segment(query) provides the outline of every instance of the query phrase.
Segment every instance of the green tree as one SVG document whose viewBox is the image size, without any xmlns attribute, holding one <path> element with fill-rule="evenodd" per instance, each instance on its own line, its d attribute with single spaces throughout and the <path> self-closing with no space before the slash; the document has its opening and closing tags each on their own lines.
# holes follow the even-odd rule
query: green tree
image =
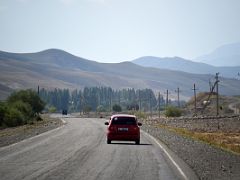
<svg viewBox="0 0 240 180">
<path fill-rule="evenodd" d="M 5 115 L 7 110 L 7 106 L 5 102 L 0 102 L 0 126 L 4 125 L 3 124 Z"/>
<path fill-rule="evenodd" d="M 92 109 L 90 106 L 84 106 L 83 111 L 83 112 L 88 114 Z"/>
<path fill-rule="evenodd" d="M 24 121 L 24 117 L 22 113 L 17 109 L 14 107 L 9 106 L 6 111 L 4 117 L 4 119 L 3 124 L 7 126 L 12 127 L 22 125 Z"/>
<path fill-rule="evenodd" d="M 49 110 L 50 113 L 55 113 L 57 111 L 56 107 L 52 106 L 50 106 L 48 110 Z"/>
<path fill-rule="evenodd" d="M 81 90 L 74 90 L 69 94 L 69 90 L 63 89 L 55 89 L 52 91 L 48 91 L 44 89 L 40 90 L 40 97 L 48 103 L 48 107 L 53 106 L 57 108 L 57 110 L 68 109 L 70 108 L 73 111 L 85 111 L 82 109 L 86 106 L 90 106 L 92 111 L 98 110 L 97 109 L 100 104 L 107 110 L 111 110 L 113 104 L 117 104 L 121 106 L 122 109 L 128 109 L 128 106 L 133 104 L 138 105 L 133 108 L 137 110 L 140 101 L 141 109 L 147 111 L 150 107 L 152 108 L 156 107 L 158 101 L 157 101 L 153 91 L 149 89 L 136 90 L 132 88 L 130 89 L 114 90 L 109 87 L 86 87 Z"/>
<path fill-rule="evenodd" d="M 44 108 L 45 104 L 38 95 L 37 93 L 31 90 L 20 90 L 22 91 L 15 92 L 9 96 L 9 98 L 7 100 L 8 103 L 11 104 L 18 102 L 16 101 L 21 101 L 30 105 L 32 109 L 33 115 L 36 115 L 40 113 Z"/>
<path fill-rule="evenodd" d="M 176 107 L 170 106 L 168 107 L 167 108 L 165 112 L 165 115 L 168 117 L 180 117 L 182 113 L 182 111 Z"/>
<path fill-rule="evenodd" d="M 34 115 L 34 114 L 30 105 L 31 104 L 26 103 L 22 101 L 18 100 L 18 101 L 12 103 L 11 106 L 13 108 L 17 110 L 21 113 L 23 118 L 24 118 L 23 121 L 23 123 L 27 123 Z"/>
<path fill-rule="evenodd" d="M 105 112 L 106 110 L 103 105 L 99 105 L 97 108 L 97 112 L 101 113 L 99 112 Z"/>
<path fill-rule="evenodd" d="M 121 112 L 122 110 L 121 106 L 117 104 L 115 104 L 115 106 L 114 104 L 112 108 L 114 112 Z"/>
</svg>

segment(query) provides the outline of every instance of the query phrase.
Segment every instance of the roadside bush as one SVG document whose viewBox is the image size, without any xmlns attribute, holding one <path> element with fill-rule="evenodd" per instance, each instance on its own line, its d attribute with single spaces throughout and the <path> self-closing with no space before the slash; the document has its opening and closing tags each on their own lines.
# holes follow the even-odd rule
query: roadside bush
<svg viewBox="0 0 240 180">
<path fill-rule="evenodd" d="M 87 114 L 89 114 L 89 111 L 90 113 L 92 109 L 91 106 L 84 106 L 83 108 L 83 112 Z"/>
<path fill-rule="evenodd" d="M 135 116 L 139 119 L 143 120 L 147 119 L 147 117 L 146 113 L 138 111 L 135 113 Z"/>
<path fill-rule="evenodd" d="M 31 90 L 21 90 L 10 95 L 6 102 L 0 102 L 0 126 L 6 127 L 4 126 L 12 127 L 22 125 L 28 123 L 33 123 L 33 121 L 37 121 L 42 120 L 39 114 L 44 108 L 45 104 L 39 97 L 36 92 L 35 92 Z"/>
<path fill-rule="evenodd" d="M 8 107 L 5 113 L 4 120 L 3 119 L 3 124 L 9 127 L 13 127 L 21 125 L 24 123 L 24 118 L 22 113 L 17 109 L 13 107 Z"/>
<path fill-rule="evenodd" d="M 6 103 L 2 102 L 0 102 L 0 126 L 4 125 L 3 124 L 4 119 L 6 112 L 7 108 Z"/>
<path fill-rule="evenodd" d="M 31 90 L 20 90 L 22 91 L 15 92 L 9 96 L 9 98 L 7 100 L 8 103 L 10 104 L 14 103 L 18 101 L 21 101 L 25 103 L 29 104 L 32 109 L 33 114 L 35 115 L 41 112 L 44 108 L 45 104 L 38 95 L 37 93 Z"/>
<path fill-rule="evenodd" d="M 12 102 L 11 107 L 12 107 L 16 109 L 20 112 L 21 112 L 24 118 L 24 123 L 25 123 L 31 119 L 33 116 L 34 118 L 34 114 L 30 105 L 21 101 L 17 101 L 13 103 Z"/>
<path fill-rule="evenodd" d="M 97 112 L 100 112 L 98 113 L 102 112 L 106 112 L 106 110 L 103 105 L 99 105 L 97 108 Z"/>
<path fill-rule="evenodd" d="M 179 109 L 175 107 L 171 106 L 167 107 L 167 108 L 165 112 L 165 115 L 168 117 L 180 117 L 182 115 L 182 111 Z"/>
<path fill-rule="evenodd" d="M 117 104 L 115 104 L 114 106 L 113 104 L 112 110 L 115 112 L 121 112 L 122 110 L 121 106 Z"/>
<path fill-rule="evenodd" d="M 56 107 L 52 106 L 50 106 L 48 110 L 50 113 L 55 113 L 57 111 Z"/>
</svg>

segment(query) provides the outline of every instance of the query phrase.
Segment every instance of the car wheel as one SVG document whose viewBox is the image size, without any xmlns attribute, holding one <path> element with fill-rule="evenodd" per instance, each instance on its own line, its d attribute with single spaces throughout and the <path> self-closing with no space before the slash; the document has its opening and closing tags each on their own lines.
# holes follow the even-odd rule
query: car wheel
<svg viewBox="0 0 240 180">
<path fill-rule="evenodd" d="M 107 139 L 107 144 L 111 144 L 111 140 Z"/>
<path fill-rule="evenodd" d="M 140 144 L 140 140 L 136 140 L 135 142 L 138 146 Z"/>
</svg>

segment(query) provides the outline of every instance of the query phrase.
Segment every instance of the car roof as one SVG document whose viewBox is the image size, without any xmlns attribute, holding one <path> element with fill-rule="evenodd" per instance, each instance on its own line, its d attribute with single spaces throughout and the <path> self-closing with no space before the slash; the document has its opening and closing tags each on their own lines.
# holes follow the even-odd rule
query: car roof
<svg viewBox="0 0 240 180">
<path fill-rule="evenodd" d="M 111 119 L 115 117 L 129 117 L 136 118 L 136 116 L 135 115 L 123 114 L 114 114 L 116 115 L 112 115 L 111 118 Z"/>
</svg>

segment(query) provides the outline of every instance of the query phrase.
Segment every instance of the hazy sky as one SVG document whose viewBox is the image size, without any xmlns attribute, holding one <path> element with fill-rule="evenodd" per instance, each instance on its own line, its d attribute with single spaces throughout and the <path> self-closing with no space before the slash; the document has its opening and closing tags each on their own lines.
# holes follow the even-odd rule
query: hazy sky
<svg viewBox="0 0 240 180">
<path fill-rule="evenodd" d="M 148 55 L 161 57 L 170 56 L 179 56 L 185 58 L 192 59 L 196 57 L 210 52 L 221 45 L 240 41 L 240 0 L 0 0 L 0 50 L 14 52 L 35 52 L 50 48 L 55 48 L 62 49 L 78 56 L 93 60 L 104 62 L 116 62 L 132 60 L 138 57 Z"/>
</svg>

